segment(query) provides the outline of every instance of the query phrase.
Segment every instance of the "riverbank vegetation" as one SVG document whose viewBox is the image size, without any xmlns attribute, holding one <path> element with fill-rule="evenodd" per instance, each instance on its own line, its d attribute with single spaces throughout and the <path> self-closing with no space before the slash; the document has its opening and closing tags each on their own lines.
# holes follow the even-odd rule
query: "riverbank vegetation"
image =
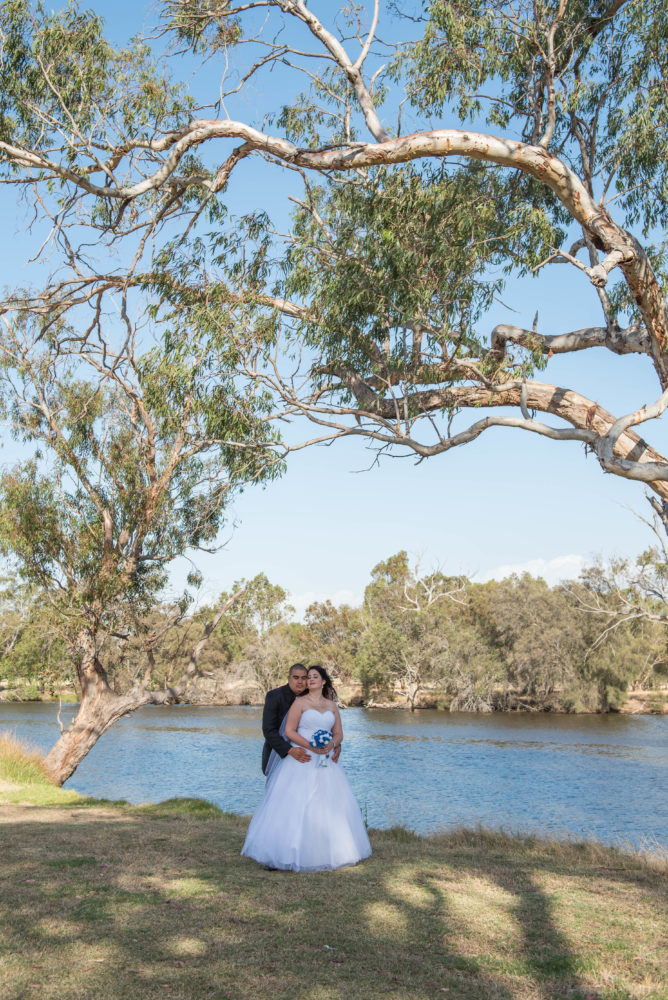
<svg viewBox="0 0 668 1000">
<path fill-rule="evenodd" d="M 403 829 L 370 832 L 374 856 L 356 868 L 309 875 L 269 872 L 239 855 L 248 822 L 200 801 L 176 800 L 150 807 L 98 802 L 50 786 L 63 805 L 35 805 L 35 785 L 19 787 L 11 805 L 0 783 L 0 853 L 0 997 L 39 996 L 41 1000 L 94 996 L 118 1000 L 189 1000 L 194 995 L 212 1000 L 251 1000 L 270 995 L 278 1000 L 341 1000 L 353 996 L 368 1000 L 389 996 L 404 1000 L 511 1000 L 664 1000 L 666 862 L 589 843 L 562 843 L 489 831 L 456 831 L 423 839 Z"/>
<path fill-rule="evenodd" d="M 658 550 L 649 550 L 633 563 L 587 566 L 578 580 L 550 587 L 542 580 L 525 575 L 483 583 L 413 567 L 404 551 L 373 567 L 362 605 L 336 607 L 329 602 L 311 604 L 302 622 L 294 622 L 286 591 L 263 576 L 253 579 L 210 636 L 197 675 L 182 693 L 182 700 L 203 703 L 259 702 L 267 689 L 283 681 L 287 666 L 293 661 L 322 662 L 335 674 L 345 700 L 369 705 L 394 704 L 411 708 L 427 706 L 473 711 L 522 710 L 574 712 L 619 710 L 634 693 L 642 690 L 646 711 L 662 711 L 668 664 L 668 634 L 663 617 L 661 592 L 665 567 Z M 55 617 L 24 589 L 6 587 L 0 613 L 0 634 L 3 644 L 0 673 L 7 698 L 76 696 L 71 658 Z M 215 609 L 203 607 L 188 617 L 164 603 L 152 611 L 147 628 L 161 640 L 155 644 L 151 685 L 167 691 L 184 672 L 193 642 Z M 134 682 L 142 661 L 131 642 L 109 638 L 105 654 L 114 664 L 113 683 L 121 695 Z"/>
<path fill-rule="evenodd" d="M 0 735 L 0 781 L 5 784 L 23 786 L 43 785 L 49 782 L 48 774 L 44 765 L 42 757 L 38 751 L 32 750 L 11 736 L 7 733 Z"/>
</svg>

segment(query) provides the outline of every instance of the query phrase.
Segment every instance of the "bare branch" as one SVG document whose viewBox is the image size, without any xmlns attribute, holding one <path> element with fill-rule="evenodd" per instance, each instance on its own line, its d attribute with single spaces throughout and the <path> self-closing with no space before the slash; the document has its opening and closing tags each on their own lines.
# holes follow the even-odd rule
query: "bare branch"
<svg viewBox="0 0 668 1000">
<path fill-rule="evenodd" d="M 616 354 L 650 354 L 650 343 L 646 331 L 635 324 L 624 330 L 611 331 L 604 327 L 590 327 L 552 336 L 539 334 L 527 329 L 505 324 L 499 324 L 493 330 L 491 336 L 491 350 L 505 356 L 507 342 L 513 342 L 529 350 L 537 350 L 544 354 L 567 354 L 596 347 L 604 347 Z"/>
<path fill-rule="evenodd" d="M 190 682 L 199 673 L 199 661 L 202 653 L 208 643 L 211 636 L 224 615 L 239 599 L 245 591 L 245 586 L 239 589 L 223 602 L 210 621 L 206 623 L 202 635 L 193 648 L 187 667 L 177 684 L 167 688 L 165 692 L 157 693 L 155 703 L 163 703 L 167 700 L 179 700 L 185 693 Z"/>
</svg>

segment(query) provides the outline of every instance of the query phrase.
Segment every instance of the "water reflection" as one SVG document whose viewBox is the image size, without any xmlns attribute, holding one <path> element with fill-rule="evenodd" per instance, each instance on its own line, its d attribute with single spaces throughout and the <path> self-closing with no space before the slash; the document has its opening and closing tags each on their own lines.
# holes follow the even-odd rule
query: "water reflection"
<svg viewBox="0 0 668 1000">
<path fill-rule="evenodd" d="M 668 764 L 668 717 L 509 715 L 484 715 L 349 709 L 343 713 L 345 767 L 370 826 L 403 824 L 421 832 L 477 823 L 563 835 L 592 836 L 605 841 L 640 844 L 649 839 L 668 845 L 668 795 L 665 781 Z M 247 814 L 253 811 L 262 791 L 260 709 L 251 707 L 197 708 L 180 706 L 145 709 L 121 720 L 97 744 L 68 784 L 85 794 L 138 801 L 155 801 L 177 795 L 201 796 L 232 812 Z M 0 705 L 0 725 L 45 750 L 57 739 L 56 705 Z M 74 706 L 63 707 L 64 723 L 73 716 Z"/>
</svg>

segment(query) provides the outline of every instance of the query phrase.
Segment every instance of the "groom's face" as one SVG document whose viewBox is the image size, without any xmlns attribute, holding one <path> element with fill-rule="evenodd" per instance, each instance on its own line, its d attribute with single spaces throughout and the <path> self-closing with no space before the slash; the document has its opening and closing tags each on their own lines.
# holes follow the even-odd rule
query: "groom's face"
<svg viewBox="0 0 668 1000">
<path fill-rule="evenodd" d="M 305 691 L 306 687 L 307 673 L 306 669 L 297 669 L 290 672 L 288 679 L 288 685 L 295 695 L 300 695 Z"/>
</svg>

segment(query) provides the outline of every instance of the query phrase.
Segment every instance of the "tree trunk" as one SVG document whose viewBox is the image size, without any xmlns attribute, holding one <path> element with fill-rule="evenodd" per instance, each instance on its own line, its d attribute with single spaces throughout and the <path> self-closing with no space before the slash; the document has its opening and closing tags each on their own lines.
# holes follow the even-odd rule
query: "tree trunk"
<svg viewBox="0 0 668 1000">
<path fill-rule="evenodd" d="M 79 711 L 68 729 L 64 731 L 44 760 L 54 784 L 62 785 L 72 774 L 103 733 L 121 717 L 148 704 L 166 704 L 178 702 L 184 695 L 190 682 L 199 672 L 199 659 L 211 636 L 223 616 L 246 590 L 242 587 L 221 605 L 211 620 L 206 623 L 201 637 L 194 647 L 187 667 L 178 683 L 161 691 L 148 691 L 145 686 L 137 687 L 123 695 L 116 694 L 109 685 L 106 673 L 97 656 L 94 639 L 86 630 L 77 637 L 76 645 L 81 661 L 77 669 L 82 693 Z M 150 675 L 144 678 L 146 684 L 150 679 Z"/>
<path fill-rule="evenodd" d="M 82 681 L 82 696 L 79 709 L 73 722 L 62 734 L 45 758 L 45 762 L 51 778 L 55 784 L 62 785 L 74 772 L 79 764 L 106 730 L 121 717 L 147 703 L 150 699 L 150 694 L 141 690 L 134 691 L 122 696 L 115 694 L 109 686 L 104 673 L 94 657 L 79 670 Z"/>
</svg>

